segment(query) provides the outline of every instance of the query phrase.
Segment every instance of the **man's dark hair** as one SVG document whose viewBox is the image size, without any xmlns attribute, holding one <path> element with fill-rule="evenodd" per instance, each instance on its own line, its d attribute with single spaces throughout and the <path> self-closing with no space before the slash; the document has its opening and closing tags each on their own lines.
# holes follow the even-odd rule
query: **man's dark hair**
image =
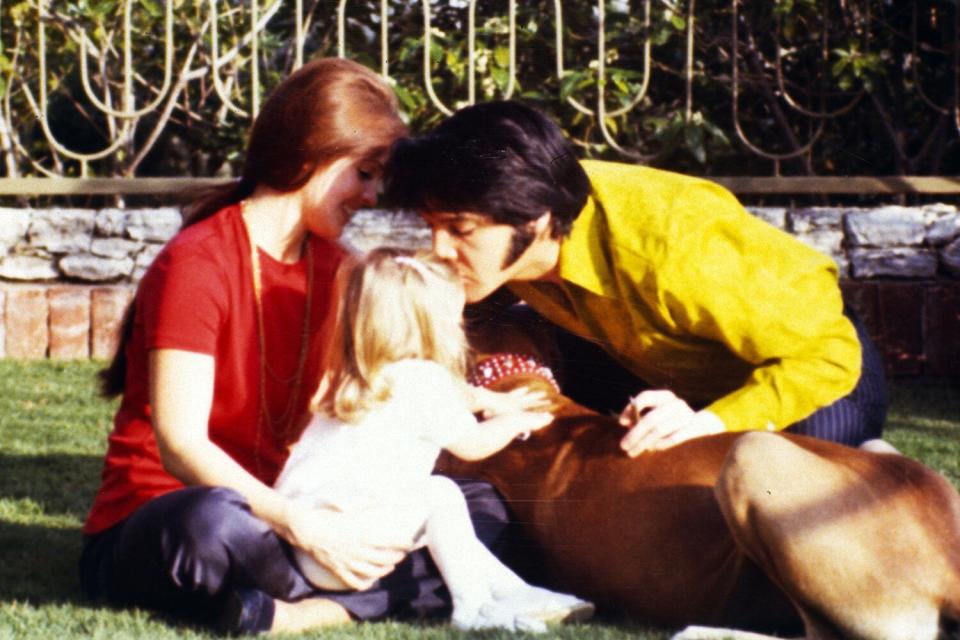
<svg viewBox="0 0 960 640">
<path fill-rule="evenodd" d="M 535 110 L 515 102 L 504 101 L 483 103 L 464 108 L 421 137 L 402 139 L 395 144 L 386 172 L 386 199 L 392 206 L 419 211 L 472 212 L 490 216 L 495 222 L 517 226 L 525 225 L 549 211 L 552 215 L 551 235 L 556 238 L 566 235 L 585 203 L 591 185 L 579 163 L 572 144 L 552 120 Z"/>
</svg>

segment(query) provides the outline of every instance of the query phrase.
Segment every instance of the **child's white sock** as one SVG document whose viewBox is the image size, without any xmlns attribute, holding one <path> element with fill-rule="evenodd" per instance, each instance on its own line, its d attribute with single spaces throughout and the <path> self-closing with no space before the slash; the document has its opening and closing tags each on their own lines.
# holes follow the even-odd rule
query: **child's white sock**
<svg viewBox="0 0 960 640">
<path fill-rule="evenodd" d="M 573 595 L 556 592 L 544 588 L 526 585 L 522 588 L 496 594 L 496 601 L 499 605 L 513 610 L 518 618 L 529 618 L 538 620 L 548 623 L 567 621 L 581 621 L 591 618 L 595 609 L 593 604 Z"/>
<path fill-rule="evenodd" d="M 469 617 L 462 609 L 458 612 L 456 607 L 451 621 L 454 626 L 463 630 L 496 628 L 511 631 L 523 631 L 531 633 L 544 633 L 547 629 L 546 622 L 529 616 L 519 615 L 513 607 L 499 604 L 492 600 L 475 610 Z"/>
</svg>

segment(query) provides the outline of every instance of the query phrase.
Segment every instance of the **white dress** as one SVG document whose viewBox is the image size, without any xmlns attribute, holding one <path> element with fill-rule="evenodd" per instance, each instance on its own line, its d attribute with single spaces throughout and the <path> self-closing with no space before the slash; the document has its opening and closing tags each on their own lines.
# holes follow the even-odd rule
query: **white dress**
<svg viewBox="0 0 960 640">
<path fill-rule="evenodd" d="M 561 620 L 584 611 L 592 612 L 594 606 L 576 597 L 531 586 L 500 562 L 476 537 L 463 494 L 450 479 L 431 475 L 440 450 L 463 438 L 478 424 L 469 410 L 463 388 L 439 364 L 421 360 L 406 360 L 386 366 L 380 375 L 387 376 L 392 398 L 353 425 L 320 414 L 314 417 L 293 449 L 275 485 L 280 493 L 311 507 L 330 507 L 343 512 L 351 530 L 361 537 L 366 530 L 376 535 L 404 536 L 407 541 L 427 546 L 451 594 L 453 625 L 463 629 L 497 627 L 511 630 L 546 631 L 546 620 Z M 294 555 L 305 577 L 320 589 L 339 590 L 348 588 L 343 581 L 302 550 L 294 548 Z"/>
<path fill-rule="evenodd" d="M 441 449 L 456 441 L 478 422 L 467 406 L 464 392 L 446 369 L 434 362 L 412 359 L 393 363 L 383 368 L 381 375 L 386 377 L 392 395 L 385 403 L 367 414 L 359 423 L 351 424 L 319 413 L 313 417 L 299 440 L 292 446 L 290 455 L 274 486 L 282 495 L 315 508 L 327 507 L 361 516 L 357 526 L 373 527 L 418 540 L 425 516 L 418 506 L 418 486 L 430 477 Z M 343 588 L 339 580 L 330 581 L 330 574 L 304 553 L 296 552 L 297 559 L 307 578 L 317 586 L 330 589 Z"/>
</svg>

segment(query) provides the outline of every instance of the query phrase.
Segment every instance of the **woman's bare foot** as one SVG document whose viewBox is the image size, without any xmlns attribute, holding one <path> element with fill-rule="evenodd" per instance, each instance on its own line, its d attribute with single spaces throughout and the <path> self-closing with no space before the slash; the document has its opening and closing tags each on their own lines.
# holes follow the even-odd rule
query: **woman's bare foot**
<svg viewBox="0 0 960 640">
<path fill-rule="evenodd" d="M 901 452 L 888 442 L 882 439 L 878 438 L 868 440 L 860 444 L 859 449 L 875 453 L 885 453 L 900 454 Z"/>
<path fill-rule="evenodd" d="M 350 614 L 339 604 L 331 600 L 323 598 L 309 598 L 296 602 L 287 602 L 275 599 L 275 610 L 273 623 L 269 630 L 269 634 L 292 633 L 322 627 L 348 623 L 352 620 Z"/>
</svg>

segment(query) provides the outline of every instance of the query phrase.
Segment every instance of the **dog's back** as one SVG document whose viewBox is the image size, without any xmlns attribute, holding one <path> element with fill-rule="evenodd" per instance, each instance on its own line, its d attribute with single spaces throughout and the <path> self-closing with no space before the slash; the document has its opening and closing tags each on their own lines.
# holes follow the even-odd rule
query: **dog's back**
<svg viewBox="0 0 960 640">
<path fill-rule="evenodd" d="M 800 622 L 788 600 L 738 548 L 717 505 L 713 488 L 726 453 L 736 436 L 724 435 L 696 440 L 662 452 L 648 452 L 635 459 L 628 458 L 618 446 L 624 431 L 614 418 L 597 414 L 554 394 L 556 418 L 551 426 L 483 461 L 467 463 L 446 455 L 440 461 L 440 471 L 455 476 L 481 478 L 492 483 L 504 496 L 527 537 L 535 542 L 544 564 L 537 578 L 553 588 L 574 592 L 612 610 L 657 624 L 678 625 L 687 623 L 724 624 L 766 629 L 797 629 Z M 504 388 L 526 383 L 539 386 L 535 376 L 517 376 L 504 383 Z"/>
<path fill-rule="evenodd" d="M 614 417 L 598 415 L 560 395 L 540 375 L 521 372 L 498 381 L 500 391 L 526 384 L 543 389 L 554 403 L 555 423 L 486 460 L 468 464 L 448 456 L 440 461 L 444 473 L 487 479 L 503 494 L 525 532 L 538 546 L 544 562 L 541 580 L 642 620 L 665 625 L 705 624 L 793 632 L 805 625 L 808 637 L 933 638 L 960 619 L 960 495 L 945 479 L 922 465 L 899 455 L 870 453 L 819 440 L 782 434 L 724 434 L 695 439 L 669 449 L 628 458 L 618 446 L 624 432 Z M 489 352 L 498 346 L 540 358 L 538 339 L 501 323 L 484 344 Z"/>
</svg>

